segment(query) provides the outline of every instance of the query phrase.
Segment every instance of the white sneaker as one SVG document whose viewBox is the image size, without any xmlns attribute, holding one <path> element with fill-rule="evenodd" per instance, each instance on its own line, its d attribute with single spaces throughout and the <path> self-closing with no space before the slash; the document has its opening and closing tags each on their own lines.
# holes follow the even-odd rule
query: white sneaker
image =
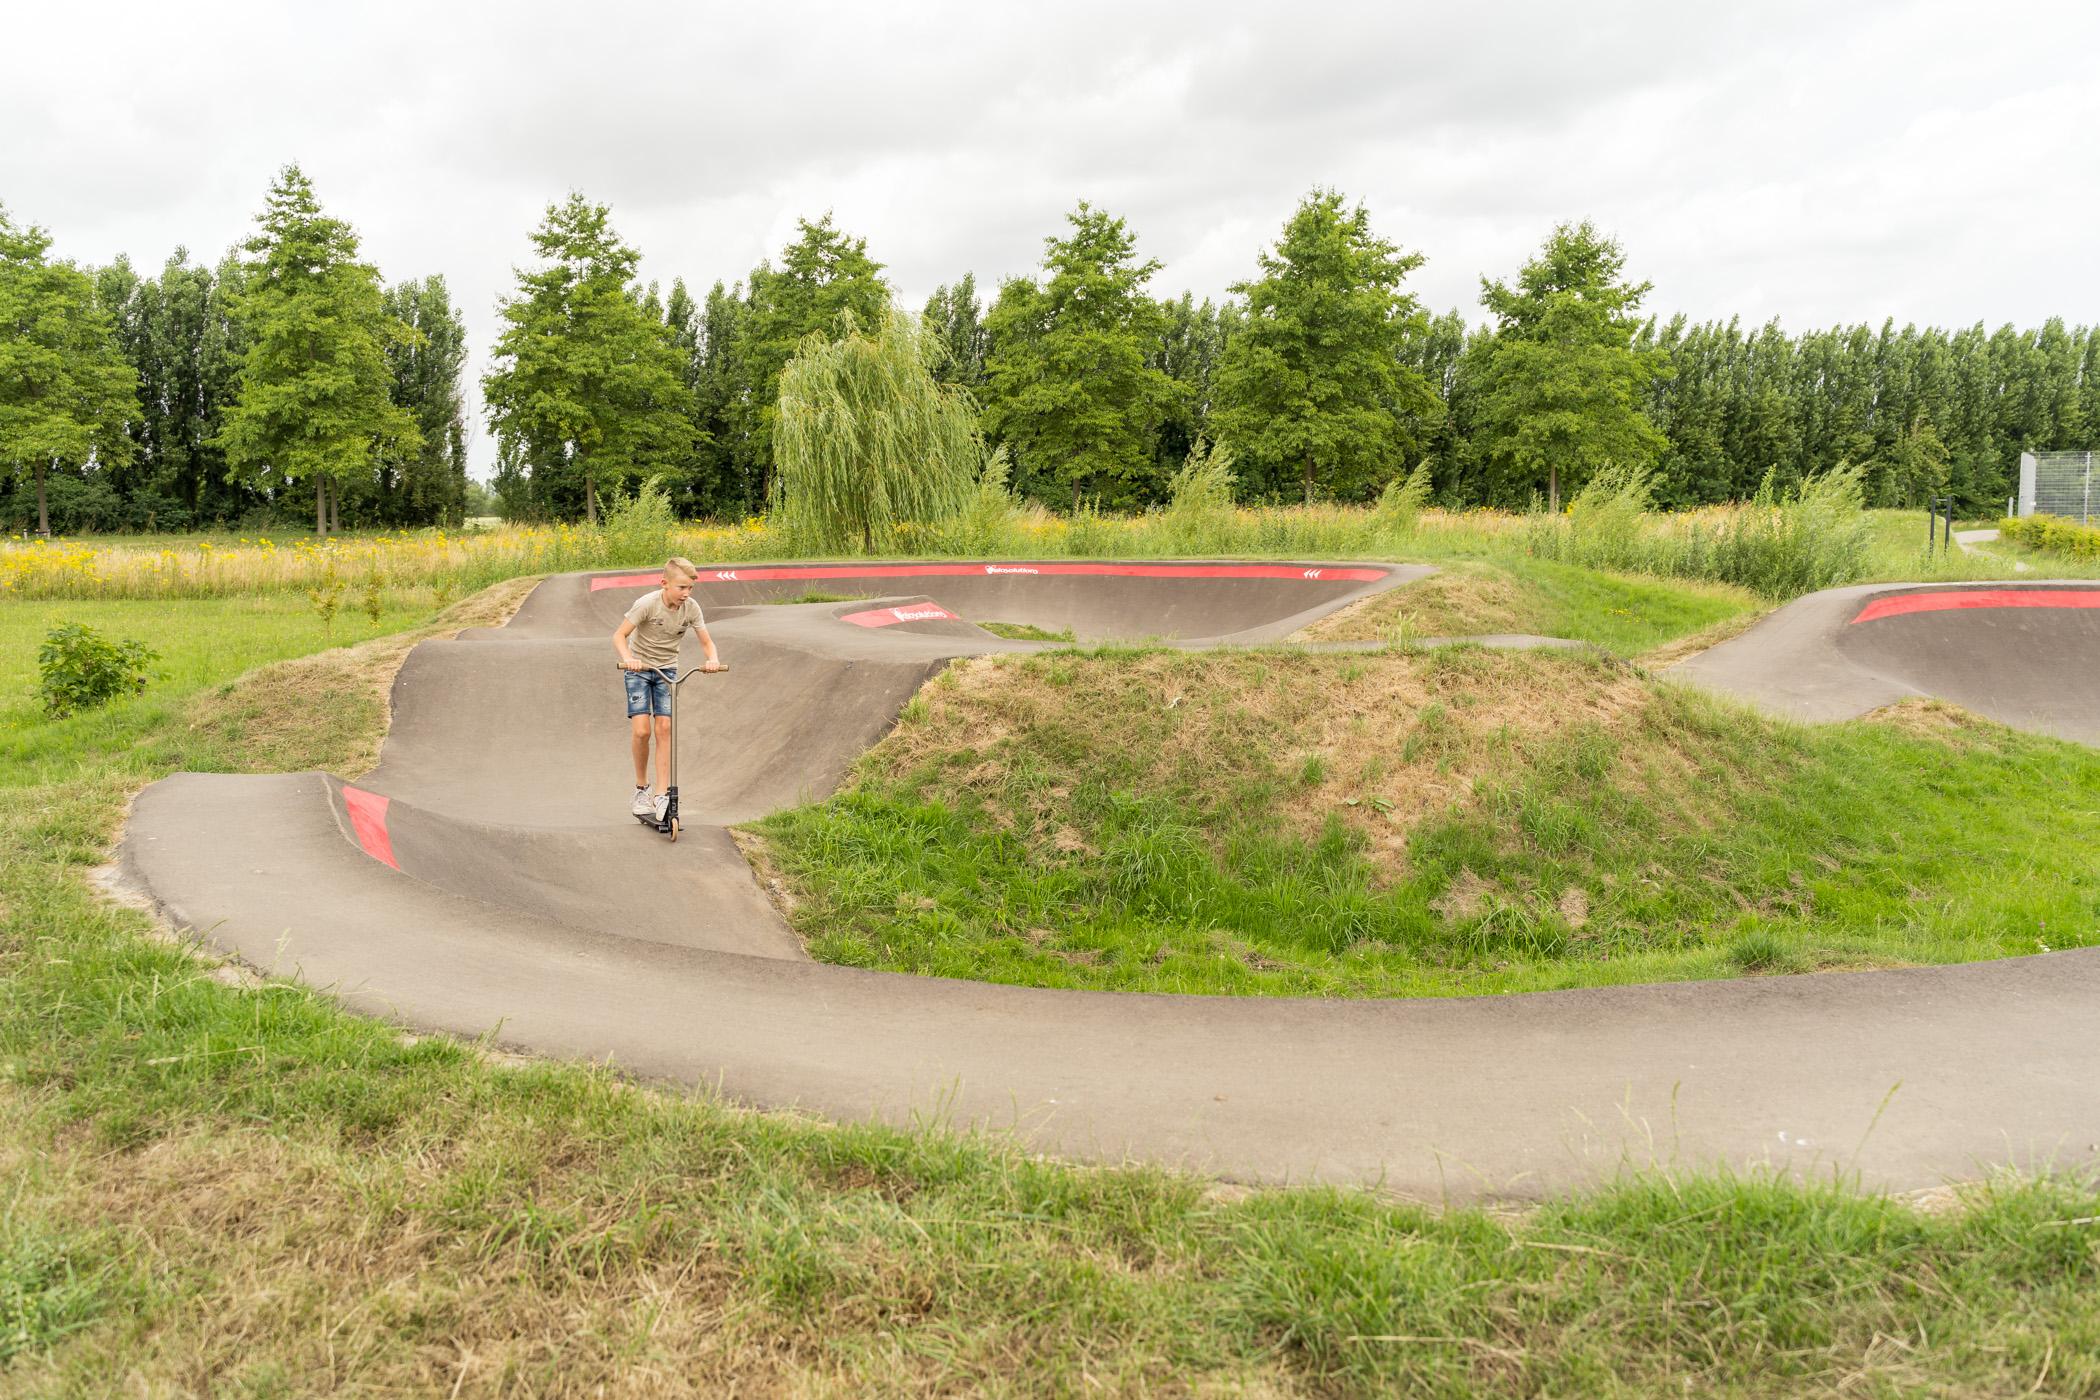
<svg viewBox="0 0 2100 1400">
<path fill-rule="evenodd" d="M 653 799 L 652 811 L 655 820 L 659 823 L 663 821 L 669 802 L 668 794 L 656 794 Z"/>
<path fill-rule="evenodd" d="M 631 806 L 631 813 L 638 817 L 651 817 L 655 811 L 654 798 L 650 789 L 646 787 L 637 787 Z"/>
</svg>

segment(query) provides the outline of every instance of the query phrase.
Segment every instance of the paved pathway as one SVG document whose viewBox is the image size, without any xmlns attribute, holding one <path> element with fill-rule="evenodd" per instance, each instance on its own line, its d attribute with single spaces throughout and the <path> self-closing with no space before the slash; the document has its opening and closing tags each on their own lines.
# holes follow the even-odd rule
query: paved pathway
<svg viewBox="0 0 2100 1400">
<path fill-rule="evenodd" d="M 509 626 L 419 645 L 395 684 L 395 720 L 379 769 L 354 785 L 323 775 L 176 775 L 142 793 L 122 846 L 127 872 L 175 922 L 263 969 L 326 988 L 360 1011 L 539 1053 L 609 1060 L 647 1078 L 715 1087 L 740 1102 L 905 1124 L 935 1120 L 1015 1131 L 1031 1146 L 1080 1158 L 1157 1160 L 1247 1180 L 1360 1182 L 1431 1200 L 1534 1196 L 1585 1185 L 1632 1165 L 1768 1166 L 1898 1188 L 1926 1187 L 2002 1164 L 2100 1163 L 2100 949 L 1964 967 L 1426 1001 L 1319 1001 L 1065 993 L 901 976 L 810 963 L 759 893 L 722 826 L 828 791 L 916 688 L 953 656 L 1032 647 L 991 637 L 964 618 L 1075 627 L 1082 638 L 1151 634 L 1203 645 L 1276 639 L 1323 612 L 1425 571 L 1361 566 L 1042 566 L 894 566 L 845 578 L 807 568 L 722 569 L 699 590 L 731 672 L 687 685 L 681 762 L 692 828 L 673 845 L 624 816 L 625 733 L 606 637 L 649 576 L 563 576 L 541 586 Z M 759 606 L 812 588 L 890 595 L 847 603 Z"/>
</svg>

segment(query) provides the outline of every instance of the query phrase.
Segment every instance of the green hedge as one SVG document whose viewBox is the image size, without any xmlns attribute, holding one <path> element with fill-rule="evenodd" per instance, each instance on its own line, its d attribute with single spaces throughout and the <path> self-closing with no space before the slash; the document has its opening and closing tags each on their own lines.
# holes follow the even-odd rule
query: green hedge
<svg viewBox="0 0 2100 1400">
<path fill-rule="evenodd" d="M 2028 517 L 2007 519 L 2000 526 L 2001 538 L 2027 547 L 2061 554 L 2078 559 L 2100 559 L 2100 529 L 2046 514 L 2038 514 Z"/>
</svg>

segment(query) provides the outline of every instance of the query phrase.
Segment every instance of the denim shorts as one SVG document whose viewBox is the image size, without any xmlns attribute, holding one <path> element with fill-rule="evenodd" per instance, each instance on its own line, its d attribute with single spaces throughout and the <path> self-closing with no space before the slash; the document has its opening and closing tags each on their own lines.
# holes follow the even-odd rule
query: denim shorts
<svg viewBox="0 0 2100 1400">
<path fill-rule="evenodd" d="M 622 676 L 625 684 L 628 718 L 648 715 L 667 716 L 671 714 L 671 684 L 655 671 L 625 671 Z M 676 666 L 658 668 L 674 681 L 677 675 Z"/>
</svg>

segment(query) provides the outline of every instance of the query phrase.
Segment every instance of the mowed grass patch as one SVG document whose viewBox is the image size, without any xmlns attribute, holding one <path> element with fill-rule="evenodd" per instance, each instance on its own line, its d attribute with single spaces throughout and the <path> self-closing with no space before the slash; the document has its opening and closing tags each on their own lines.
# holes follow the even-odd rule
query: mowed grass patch
<svg viewBox="0 0 2100 1400">
<path fill-rule="evenodd" d="M 377 745 L 368 656 L 341 647 L 315 658 L 303 682 L 318 722 L 258 741 L 226 718 L 267 709 L 280 675 L 211 676 L 157 725 L 133 709 L 121 746 L 76 727 L 37 752 L 46 781 L 0 760 L 0 1396 L 1203 1393 L 1281 1395 L 1680 1394 L 1813 1390 L 2092 1393 L 2100 1382 L 2100 1192 L 2062 1180 L 1978 1185 L 1941 1214 L 1827 1185 L 1647 1175 L 1522 1214 L 1427 1210 L 1345 1190 L 1242 1191 L 1155 1169 L 1093 1169 L 1040 1160 L 993 1138 L 822 1124 L 637 1088 L 590 1066 L 511 1063 L 345 1013 L 323 993 L 286 983 L 251 984 L 152 937 L 142 915 L 98 901 L 87 886 L 131 786 L 172 766 L 228 770 L 308 767 Z M 164 608 L 164 625 L 221 659 L 238 653 L 228 615 L 183 603 Z"/>
<path fill-rule="evenodd" d="M 274 593 L 187 600 L 180 604 L 132 600 L 11 601 L 0 607 L 0 785 L 47 781 L 92 755 L 125 764 L 135 743 L 172 734 L 185 722 L 191 697 L 260 665 L 390 635 L 411 624 L 429 620 L 437 610 L 429 590 L 386 590 L 376 626 L 347 593 L 331 627 L 302 594 Z M 159 653 L 156 676 L 144 693 L 55 722 L 46 719 L 38 695 L 37 652 L 50 628 L 77 621 L 113 638 L 137 638 Z"/>
<path fill-rule="evenodd" d="M 2012 732 L 1943 708 L 1928 720 L 1808 728 L 1778 723 L 1597 655 L 1458 650 L 1357 655 L 1075 651 L 965 662 L 931 683 L 839 796 L 758 825 L 798 899 L 792 917 L 817 957 L 853 965 L 1033 985 L 1155 992 L 1345 996 L 1452 995 L 1977 960 L 2100 942 L 2100 804 L 2063 799 L 2100 791 L 2100 753 Z"/>
<path fill-rule="evenodd" d="M 1747 590 L 1723 584 L 1604 573 L 1513 553 L 1493 561 L 1451 561 L 1427 578 L 1371 596 L 1308 626 L 1299 635 L 1308 640 L 1367 640 L 1404 642 L 1432 637 L 1526 634 L 1584 641 L 1619 655 L 1632 655 L 1736 619 L 1747 620 L 1768 606 Z"/>
</svg>

